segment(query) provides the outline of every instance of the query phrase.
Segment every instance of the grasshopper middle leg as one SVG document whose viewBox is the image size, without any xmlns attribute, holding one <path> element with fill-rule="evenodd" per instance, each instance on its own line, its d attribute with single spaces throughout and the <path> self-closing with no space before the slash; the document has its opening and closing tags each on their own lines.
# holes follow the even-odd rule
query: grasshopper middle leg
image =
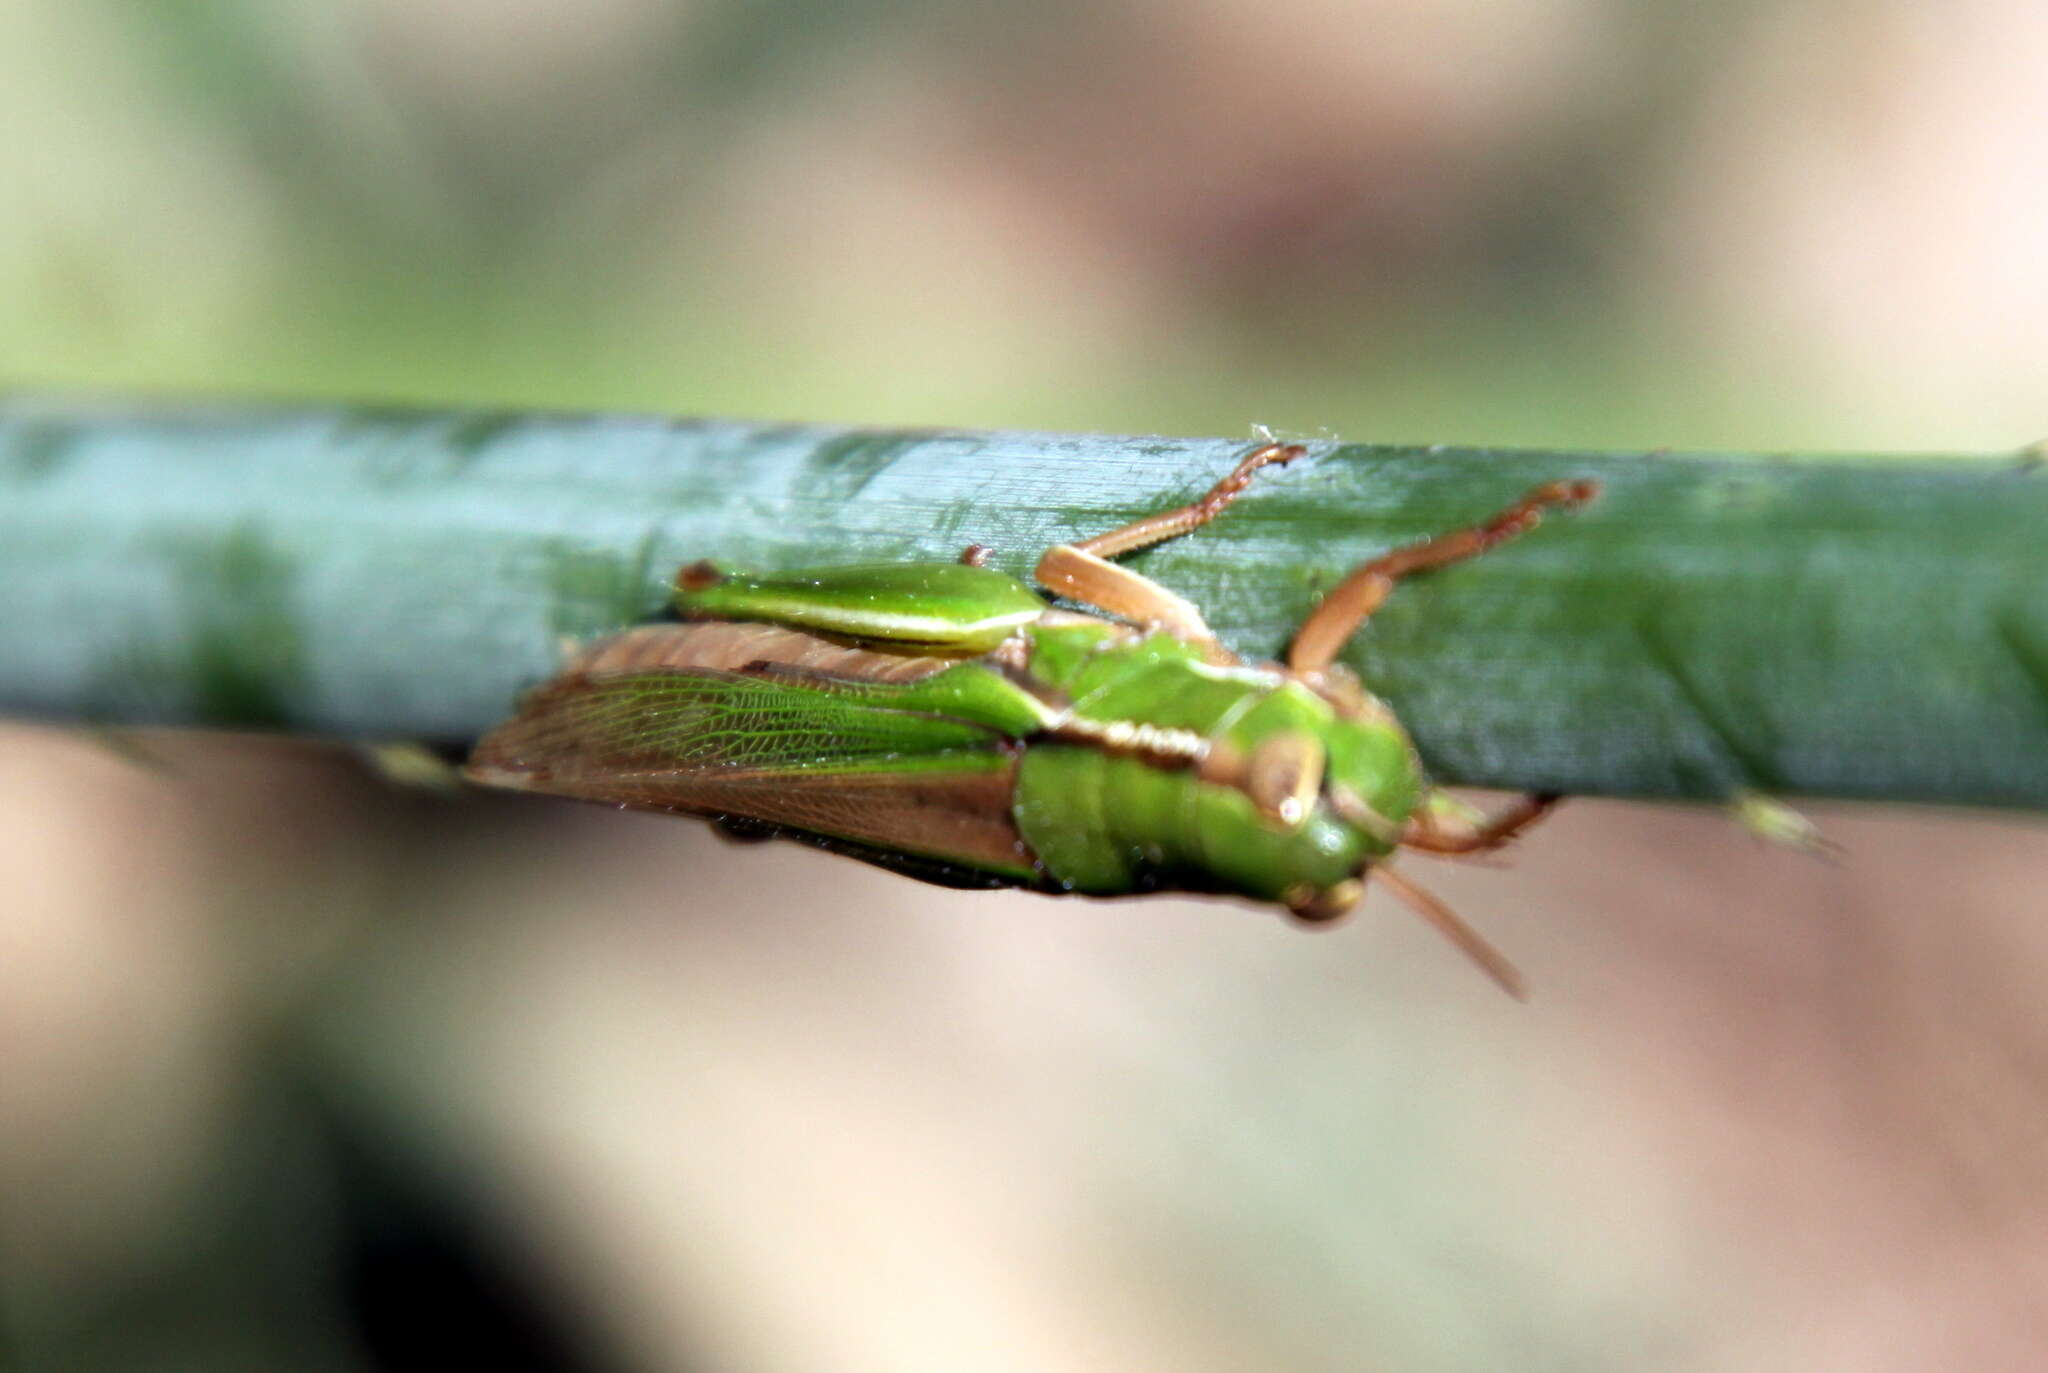
<svg viewBox="0 0 2048 1373">
<path fill-rule="evenodd" d="M 1597 494 L 1597 482 L 1561 481 L 1540 486 L 1483 525 L 1444 534 L 1393 550 L 1359 567 L 1329 593 L 1299 629 L 1288 654 L 1288 666 L 1299 674 L 1314 675 L 1329 668 L 1344 645 L 1386 599 L 1400 577 L 1474 557 L 1536 526 L 1544 507 L 1581 505 Z"/>
</svg>

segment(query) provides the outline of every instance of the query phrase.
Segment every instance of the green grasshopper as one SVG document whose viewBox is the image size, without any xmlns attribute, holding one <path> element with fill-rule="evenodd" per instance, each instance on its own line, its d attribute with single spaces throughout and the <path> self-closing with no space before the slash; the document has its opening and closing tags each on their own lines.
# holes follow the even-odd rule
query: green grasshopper
<svg viewBox="0 0 2048 1373">
<path fill-rule="evenodd" d="M 1264 467 L 1303 456 L 1300 446 L 1270 442 L 1249 453 L 1199 501 L 1045 553 L 1034 572 L 1039 585 L 1111 618 L 1057 609 L 1023 582 L 984 565 L 986 549 L 971 547 L 958 563 L 854 565 L 754 577 L 700 561 L 679 572 L 674 601 L 685 623 L 645 625 L 586 649 L 479 743 L 466 772 L 477 783 L 713 818 L 743 832 L 786 834 L 933 882 L 1105 896 L 1167 890 L 1233 894 L 1282 905 L 1307 922 L 1334 919 L 1359 903 L 1369 871 L 1514 992 L 1520 984 L 1506 960 L 1437 899 L 1384 866 L 1397 848 L 1465 855 L 1503 846 L 1558 799 L 1533 794 L 1484 819 L 1430 789 L 1404 727 L 1335 657 L 1404 576 L 1474 556 L 1535 526 L 1544 506 L 1577 506 L 1597 493 L 1590 481 L 1546 484 L 1484 524 L 1396 549 L 1357 568 L 1322 600 L 1296 634 L 1284 664 L 1246 664 L 1217 641 L 1194 604 L 1110 559 L 1197 529 L 1220 515 Z"/>
</svg>

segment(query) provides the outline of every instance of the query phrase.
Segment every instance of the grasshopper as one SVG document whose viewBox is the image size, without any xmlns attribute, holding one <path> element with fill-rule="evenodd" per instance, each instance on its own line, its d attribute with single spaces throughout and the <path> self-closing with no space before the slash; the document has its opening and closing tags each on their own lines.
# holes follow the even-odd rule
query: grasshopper
<svg viewBox="0 0 2048 1373">
<path fill-rule="evenodd" d="M 985 565 L 987 550 L 975 545 L 956 563 L 861 564 L 755 576 L 702 561 L 681 569 L 673 596 L 684 623 L 644 625 L 586 649 L 479 743 L 465 771 L 476 783 L 713 818 L 743 832 L 786 834 L 936 883 L 1108 896 L 1168 890 L 1232 894 L 1282 906 L 1305 921 L 1327 921 L 1354 908 L 1371 875 L 1446 934 L 1510 992 L 1520 983 L 1504 957 L 1432 895 L 1386 865 L 1399 848 L 1456 856 L 1504 846 L 1559 799 L 1532 793 L 1487 818 L 1438 796 L 1403 725 L 1336 657 L 1403 577 L 1473 557 L 1535 527 L 1544 508 L 1582 505 L 1598 492 L 1594 482 L 1560 481 L 1537 488 L 1485 523 L 1395 549 L 1360 566 L 1329 592 L 1298 630 L 1283 663 L 1246 663 L 1218 641 L 1194 604 L 1113 559 L 1199 528 L 1220 516 L 1262 469 L 1304 456 L 1300 445 L 1264 443 L 1197 501 L 1044 553 L 1034 572 L 1039 586 L 1102 615 L 1059 609 L 1025 583 Z"/>
</svg>

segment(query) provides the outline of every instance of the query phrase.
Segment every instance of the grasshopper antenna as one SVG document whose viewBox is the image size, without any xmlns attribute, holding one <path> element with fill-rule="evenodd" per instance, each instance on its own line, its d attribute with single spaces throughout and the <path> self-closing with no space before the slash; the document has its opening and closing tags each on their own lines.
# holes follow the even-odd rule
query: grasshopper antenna
<svg viewBox="0 0 2048 1373">
<path fill-rule="evenodd" d="M 1447 938 L 1501 988 L 1517 1000 L 1527 1000 L 1526 985 L 1521 974 L 1505 955 L 1467 923 L 1439 898 L 1384 865 L 1372 869 L 1372 878 L 1387 886 L 1395 896 Z"/>
</svg>

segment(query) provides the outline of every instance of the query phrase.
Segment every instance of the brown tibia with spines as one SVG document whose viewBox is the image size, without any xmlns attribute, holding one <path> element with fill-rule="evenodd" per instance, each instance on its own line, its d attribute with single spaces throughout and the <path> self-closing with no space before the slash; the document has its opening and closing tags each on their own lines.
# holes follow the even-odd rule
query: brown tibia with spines
<svg viewBox="0 0 2048 1373">
<path fill-rule="evenodd" d="M 1288 667 L 1301 674 L 1315 675 L 1330 667 L 1345 643 L 1383 603 L 1400 577 L 1474 557 L 1536 526 L 1544 506 L 1575 506 L 1591 500 L 1598 492 L 1598 484 L 1590 481 L 1563 481 L 1540 486 L 1483 525 L 1449 533 L 1398 548 L 1359 567 L 1326 596 L 1297 633 L 1288 655 Z"/>
<path fill-rule="evenodd" d="M 1217 518 L 1249 485 L 1253 475 L 1266 466 L 1285 463 L 1306 455 L 1306 449 L 1300 445 L 1269 443 L 1246 455 L 1226 476 L 1216 483 L 1202 498 L 1188 505 L 1159 513 L 1070 546 L 1106 559 L 1154 545 L 1198 528 Z"/>
</svg>

